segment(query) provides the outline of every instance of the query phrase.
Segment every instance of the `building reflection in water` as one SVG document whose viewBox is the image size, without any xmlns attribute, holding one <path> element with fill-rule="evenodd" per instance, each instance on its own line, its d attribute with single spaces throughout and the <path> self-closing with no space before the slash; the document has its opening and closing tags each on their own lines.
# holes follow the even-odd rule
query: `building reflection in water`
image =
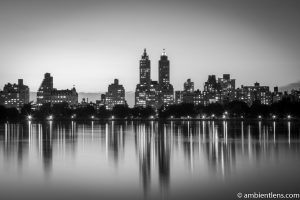
<svg viewBox="0 0 300 200">
<path fill-rule="evenodd" d="M 23 156 L 28 153 L 28 149 L 26 150 L 22 142 L 23 132 L 22 125 L 18 124 L 14 124 L 6 123 L 4 125 L 4 139 L 1 139 L 1 143 L 0 143 L 3 149 L 3 154 L 4 160 L 3 164 L 10 163 L 14 163 L 18 168 L 20 170 L 24 160 Z M 3 133 L 1 133 L 1 136 L 3 136 Z"/>
<path fill-rule="evenodd" d="M 135 130 L 136 131 L 135 138 L 135 143 L 137 154 L 139 161 L 139 169 L 140 177 L 143 189 L 144 189 L 145 195 L 147 195 L 150 189 L 151 175 L 151 162 L 154 156 L 152 151 L 154 148 L 150 145 L 154 145 L 153 139 L 154 141 L 154 126 L 152 121 L 151 123 L 151 127 L 147 126 L 148 131 L 147 129 L 146 131 L 146 125 L 144 124 L 138 125 Z"/>
<path fill-rule="evenodd" d="M 159 170 L 159 182 L 164 193 L 167 189 L 168 191 L 170 179 L 170 164 L 171 148 L 170 144 L 172 141 L 170 140 L 170 136 L 174 134 L 170 132 L 169 126 L 165 124 L 160 123 L 158 129 L 158 140 L 156 149 L 157 149 L 158 164 Z"/>
<path fill-rule="evenodd" d="M 151 188 L 151 175 L 156 173 L 150 171 L 157 169 L 158 177 L 159 184 L 162 195 L 165 195 L 168 190 L 170 181 L 170 170 L 171 166 L 170 162 L 171 158 L 171 142 L 174 141 L 170 138 L 173 136 L 173 132 L 171 132 L 173 127 L 168 124 L 149 122 L 144 123 L 138 123 L 135 127 L 135 141 L 137 154 L 139 161 L 139 167 L 141 183 L 146 196 L 148 194 Z"/>
<path fill-rule="evenodd" d="M 39 146 L 42 146 L 41 151 L 42 149 L 42 156 L 44 168 L 44 171 L 46 175 L 49 175 L 51 172 L 52 167 L 53 147 L 52 139 L 53 135 L 53 123 L 54 122 L 50 121 L 45 125 L 41 127 L 44 127 L 39 129 L 40 133 L 39 131 L 39 135 L 41 138 L 41 140 L 39 140 Z M 61 134 L 58 130 L 58 141 L 61 140 L 60 134 Z"/>
<path fill-rule="evenodd" d="M 102 124 L 95 124 L 92 122 L 90 133 L 91 132 L 90 138 L 91 136 L 91 142 L 100 142 L 99 146 L 100 145 L 105 147 L 105 156 L 108 161 L 112 161 L 115 167 L 118 167 L 119 163 L 122 159 L 124 156 L 125 151 L 125 147 L 124 124 L 122 123 L 117 123 L 113 121 Z M 98 138 L 97 140 L 94 138 Z"/>
<path fill-rule="evenodd" d="M 43 166 L 43 171 L 47 178 L 53 174 L 54 158 L 58 156 L 62 160 L 70 159 L 75 161 L 80 153 L 95 146 L 99 148 L 101 153 L 118 168 L 123 167 L 120 163 L 125 156 L 125 152 L 132 149 L 129 144 L 134 144 L 134 149 L 139 171 L 137 173 L 145 195 L 147 196 L 156 185 L 162 195 L 168 195 L 172 181 L 172 177 L 179 173 L 177 165 L 183 165 L 185 170 L 192 174 L 199 174 L 203 165 L 207 166 L 208 175 L 225 179 L 231 176 L 237 169 L 242 162 L 244 166 L 256 164 L 266 160 L 277 159 L 279 153 L 299 151 L 299 126 L 292 124 L 295 122 L 257 121 L 228 121 L 187 121 L 157 122 L 152 121 L 142 122 L 120 122 L 116 121 L 79 123 L 75 122 L 62 123 L 49 121 L 42 123 L 34 123 L 30 121 L 23 124 L 16 124 L 6 123 L 0 125 L 0 161 L 2 157 L 5 165 L 11 166 L 14 162 L 18 168 L 22 169 L 24 161 L 37 154 Z M 131 162 L 135 162 L 134 158 Z"/>
</svg>

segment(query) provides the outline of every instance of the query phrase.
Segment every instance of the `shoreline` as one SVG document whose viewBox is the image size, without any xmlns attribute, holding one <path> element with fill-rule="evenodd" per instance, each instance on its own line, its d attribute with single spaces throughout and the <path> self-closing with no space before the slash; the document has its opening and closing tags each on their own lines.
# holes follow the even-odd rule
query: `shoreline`
<svg viewBox="0 0 300 200">
<path fill-rule="evenodd" d="M 277 122 L 281 121 L 292 122 L 296 122 L 300 121 L 300 118 L 275 118 L 277 119 L 269 118 L 260 118 L 262 119 L 254 118 L 204 118 L 206 119 L 200 118 L 135 118 L 131 119 L 119 118 L 92 118 L 94 119 L 86 118 L 79 118 L 75 119 L 67 118 L 57 118 L 55 119 L 22 119 L 12 120 L 0 121 L 0 123 L 23 122 L 76 122 L 97 122 L 118 121 L 125 121 L 134 122 L 138 121 L 145 122 L 162 122 L 183 121 L 247 121 L 268 122 Z"/>
</svg>

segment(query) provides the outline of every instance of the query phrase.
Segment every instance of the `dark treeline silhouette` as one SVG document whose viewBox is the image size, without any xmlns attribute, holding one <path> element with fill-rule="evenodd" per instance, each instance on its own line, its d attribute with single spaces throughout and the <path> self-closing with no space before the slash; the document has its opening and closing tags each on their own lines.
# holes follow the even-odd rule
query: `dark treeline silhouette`
<svg viewBox="0 0 300 200">
<path fill-rule="evenodd" d="M 94 108 L 94 106 L 90 105 L 74 108 L 71 107 L 66 103 L 53 104 L 47 103 L 38 108 L 40 109 L 34 110 L 32 104 L 25 104 L 22 108 L 20 112 L 15 108 L 7 108 L 0 105 L 0 121 L 15 120 L 13 121 L 28 119 L 29 115 L 32 119 L 39 120 L 49 119 L 49 115 L 58 120 L 71 119 L 80 119 L 84 120 L 93 118 L 94 119 L 102 119 L 113 118 L 117 119 L 132 118 L 139 118 L 143 119 L 148 118 L 156 114 L 155 110 L 150 107 L 143 108 L 139 107 L 129 108 L 128 105 L 116 105 L 112 110 L 108 110 L 105 106 L 101 106 L 98 110 Z"/>
<path fill-rule="evenodd" d="M 289 115 L 295 118 L 300 118 L 300 102 L 292 102 L 287 100 L 283 100 L 271 105 L 264 105 L 259 102 L 255 102 L 250 106 L 244 102 L 240 101 L 235 101 L 225 104 L 213 103 L 206 106 L 202 105 L 184 104 L 172 105 L 168 107 L 163 107 L 156 112 L 153 108 L 149 107 L 144 108 L 140 107 L 129 108 L 128 105 L 117 105 L 111 110 L 107 110 L 105 106 L 96 109 L 91 105 L 73 108 L 66 103 L 54 104 L 45 104 L 35 111 L 31 104 L 25 104 L 19 112 L 16 108 L 5 108 L 4 106 L 0 106 L 0 121 L 15 120 L 20 120 L 25 119 L 29 116 L 37 120 L 43 120 L 51 116 L 56 119 L 60 120 L 74 118 L 83 120 L 92 118 L 97 119 L 106 119 L 110 118 L 121 119 L 133 119 L 163 118 L 167 118 L 172 117 L 176 118 L 187 117 L 200 117 L 204 116 L 212 118 L 217 118 L 221 117 L 225 114 L 227 118 L 256 118 L 260 116 L 263 118 L 270 118 L 274 115 L 278 118 L 285 118 Z"/>
<path fill-rule="evenodd" d="M 4 106 L 0 105 L 0 121 L 9 120 L 18 120 L 20 117 L 20 115 L 17 109 L 15 108 L 5 108 Z"/>
<path fill-rule="evenodd" d="M 233 118 L 238 118 L 242 117 L 247 118 L 256 118 L 260 116 L 264 118 L 271 118 L 274 114 L 278 118 L 286 118 L 288 115 L 299 118 L 300 116 L 300 102 L 294 102 L 283 100 L 278 102 L 271 105 L 264 105 L 259 102 L 255 102 L 249 107 L 247 103 L 240 101 L 233 101 L 229 103 L 225 104 L 213 103 L 206 106 L 202 105 L 184 104 L 173 105 L 165 108 L 164 107 L 159 110 L 159 116 L 162 118 L 173 117 L 177 118 L 184 117 L 196 117 L 201 115 L 212 117 L 212 116 L 217 117 L 221 117 L 225 114 L 226 117 Z"/>
</svg>

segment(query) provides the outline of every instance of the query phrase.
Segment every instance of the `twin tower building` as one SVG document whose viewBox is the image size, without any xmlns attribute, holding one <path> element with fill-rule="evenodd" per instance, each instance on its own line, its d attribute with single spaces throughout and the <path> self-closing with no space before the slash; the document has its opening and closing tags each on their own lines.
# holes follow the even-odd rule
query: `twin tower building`
<svg viewBox="0 0 300 200">
<path fill-rule="evenodd" d="M 170 63 L 164 49 L 162 54 L 158 63 L 158 81 L 153 81 L 151 78 L 151 62 L 147 53 L 145 48 L 144 52 L 141 58 L 140 63 L 140 71 L 139 75 L 140 81 L 138 85 L 137 83 L 135 94 L 135 107 L 151 107 L 157 109 L 163 106 L 167 106 L 173 104 L 174 100 L 174 90 L 172 84 L 170 84 Z"/>
<path fill-rule="evenodd" d="M 155 109 L 159 109 L 163 106 L 168 106 L 174 103 L 174 91 L 173 87 L 170 83 L 170 63 L 164 49 L 162 54 L 158 63 L 158 81 L 152 81 L 151 76 L 151 62 L 147 53 L 145 48 L 139 64 L 139 84 L 137 84 L 135 94 L 135 107 L 151 107 Z M 70 90 L 58 90 L 53 87 L 53 78 L 50 73 L 46 73 L 42 83 L 37 93 L 37 105 L 40 106 L 46 103 L 59 103 L 66 102 L 70 105 L 78 105 L 78 95 L 74 87 Z M 101 96 L 101 101 L 107 108 L 111 110 L 114 106 L 119 105 L 126 105 L 125 96 L 125 90 L 123 86 L 119 84 L 118 80 L 115 78 L 115 82 L 108 87 L 108 91 L 103 98 Z"/>
</svg>

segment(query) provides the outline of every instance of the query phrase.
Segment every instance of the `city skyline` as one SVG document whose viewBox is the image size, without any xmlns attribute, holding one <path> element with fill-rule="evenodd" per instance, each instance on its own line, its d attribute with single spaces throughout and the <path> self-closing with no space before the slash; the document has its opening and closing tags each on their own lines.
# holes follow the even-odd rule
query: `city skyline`
<svg viewBox="0 0 300 200">
<path fill-rule="evenodd" d="M 204 90 L 205 84 L 207 77 L 214 76 L 218 77 L 225 74 L 229 74 L 232 75 L 232 73 L 220 73 L 214 74 L 210 73 L 212 74 L 206 74 L 206 79 L 201 83 L 199 89 L 195 86 L 195 90 L 200 90 L 200 91 Z M 110 85 L 112 80 L 119 79 L 118 77 L 112 77 L 108 79 L 110 81 L 107 85 L 106 83 L 104 90 L 100 91 L 80 91 L 78 92 L 85 93 L 105 93 L 107 89 L 107 86 Z M 280 86 L 281 87 L 287 87 L 292 84 L 293 88 L 291 89 L 299 89 L 297 84 L 300 84 L 300 80 L 299 82 L 293 82 L 286 85 L 279 86 L 281 85 L 274 83 L 274 87 L 278 87 L 280 91 Z M 197 79 L 196 81 L 192 79 L 191 78 L 186 78 L 182 83 L 176 84 L 180 87 L 173 90 L 183 90 L 185 86 L 185 82 L 186 80 L 193 81 L 193 85 L 195 82 L 197 83 Z M 151 70 L 152 72 L 153 67 L 151 67 L 151 69 L 147 72 L 151 75 L 147 78 L 151 81 L 155 81 L 155 80 L 159 79 L 159 75 L 153 76 Z M 264 81 L 256 80 L 249 84 L 250 87 L 256 83 L 261 83 Z M 164 48 L 160 56 L 167 56 L 167 54 Z M 74 84 L 68 83 L 69 87 L 68 88 L 76 87 L 76 85 Z M 145 48 L 143 49 L 144 53 L 141 54 L 143 58 L 146 51 L 149 51 Z M 29 87 L 31 92 L 38 92 L 39 89 L 35 90 L 37 91 L 31 89 L 32 87 Z M 4 86 L 8 83 L 13 83 L 12 79 L 11 81 L 6 82 L 2 85 Z M 33 88 L 38 87 L 39 88 L 42 84 L 41 80 L 37 87 L 36 85 Z M 49 72 L 44 72 L 42 76 L 43 76 L 48 73 L 52 74 L 54 77 L 53 73 Z M 239 88 L 244 85 L 247 85 L 242 83 L 236 87 Z M 241 82 L 238 78 L 234 77 L 237 82 Z M 126 92 L 134 92 L 134 90 L 126 90 Z M 22 77 L 17 77 L 17 79 L 25 79 Z M 55 86 L 55 88 L 61 89 L 61 87 L 59 87 Z M 283 92 L 289 90 L 281 90 Z M 272 86 L 268 85 L 271 88 L 273 88 Z M 141 72 L 140 71 L 140 75 L 137 76 L 141 76 Z M 169 78 L 170 80 L 171 78 L 171 74 Z M 199 85 L 200 84 L 195 84 L 195 85 Z M 159 73 L 158 71 L 157 69 L 157 73 Z M 59 76 L 55 76 L 56 78 Z M 140 77 L 137 79 L 141 79 Z M 42 80 L 42 79 L 43 78 L 39 79 Z M 154 77 L 153 79 L 151 78 Z"/>
<path fill-rule="evenodd" d="M 200 199 L 299 198 L 300 168 L 300 19 L 300 0 L 47 0 L 0 0 L 0 195 L 0 199 L 120 199 L 125 200 L 172 199 Z"/>
<path fill-rule="evenodd" d="M 151 75 L 154 80 L 158 80 L 158 62 L 164 47 L 170 61 L 170 83 L 174 85 L 174 90 L 181 90 L 185 81 L 189 78 L 195 83 L 195 88 L 202 89 L 208 75 L 213 74 L 220 76 L 224 74 L 231 74 L 237 81 L 236 85 L 253 85 L 254 81 L 271 87 L 282 86 L 299 81 L 300 67 L 300 46 L 298 36 L 300 32 L 299 11 L 300 3 L 296 1 L 253 1 L 249 2 L 233 1 L 186 1 L 182 3 L 178 1 L 143 2 L 137 1 L 87 1 L 83 3 L 79 1 L 14 1 L 0 2 L 0 12 L 2 32 L 0 34 L 1 45 L 0 50 L 0 86 L 4 85 L 8 82 L 21 78 L 25 80 L 31 91 L 37 91 L 44 73 L 49 71 L 55 78 L 55 88 L 71 88 L 74 84 L 78 92 L 104 92 L 113 79 L 117 78 L 122 82 L 127 91 L 134 91 L 139 79 L 137 71 L 139 67 L 138 61 L 144 48 L 147 49 L 152 68 Z"/>
</svg>

